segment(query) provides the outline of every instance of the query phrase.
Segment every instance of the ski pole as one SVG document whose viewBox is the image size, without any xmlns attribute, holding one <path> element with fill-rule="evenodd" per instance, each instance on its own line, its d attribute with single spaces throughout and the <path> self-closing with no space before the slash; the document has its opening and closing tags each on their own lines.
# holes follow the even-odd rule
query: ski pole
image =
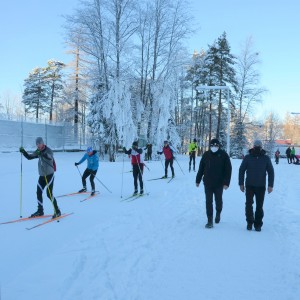
<svg viewBox="0 0 300 300">
<path fill-rule="evenodd" d="M 143 164 L 148 170 L 149 172 L 150 170 L 147 165 L 143 162 Z"/>
<path fill-rule="evenodd" d="M 178 165 L 183 174 L 184 175 L 185 175 L 181 167 L 176 158 L 174 158 Z"/>
<path fill-rule="evenodd" d="M 82 178 L 82 175 L 78 167 L 79 166 L 76 166 L 81 178 Z"/>
<path fill-rule="evenodd" d="M 21 152 L 21 167 L 20 182 L 20 218 L 22 218 L 22 172 L 23 174 L 22 169 L 22 159 L 23 155 Z"/>
<path fill-rule="evenodd" d="M 105 189 L 111 193 L 112 193 L 102 182 L 97 178 L 99 177 L 94 176 L 102 185 Z"/>
</svg>

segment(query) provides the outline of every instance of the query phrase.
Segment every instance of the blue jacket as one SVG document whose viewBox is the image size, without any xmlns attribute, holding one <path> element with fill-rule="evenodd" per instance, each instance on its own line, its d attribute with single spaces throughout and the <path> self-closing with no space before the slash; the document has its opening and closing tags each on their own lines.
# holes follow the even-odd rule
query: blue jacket
<svg viewBox="0 0 300 300">
<path fill-rule="evenodd" d="M 89 169 L 95 171 L 98 169 L 99 165 L 99 158 L 97 154 L 97 151 L 94 150 L 92 155 L 90 157 L 86 152 L 79 162 L 79 164 L 80 164 L 86 160 L 87 160 L 87 169 Z"/>
</svg>

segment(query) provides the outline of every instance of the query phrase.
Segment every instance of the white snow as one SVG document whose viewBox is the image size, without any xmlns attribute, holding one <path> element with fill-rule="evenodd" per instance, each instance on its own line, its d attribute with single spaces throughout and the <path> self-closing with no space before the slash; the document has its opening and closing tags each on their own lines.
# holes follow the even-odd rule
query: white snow
<svg viewBox="0 0 300 300">
<path fill-rule="evenodd" d="M 117 163 L 101 162 L 97 177 L 114 193 L 110 193 L 96 180 L 96 188 L 101 191 L 99 196 L 81 203 L 82 195 L 56 199 L 63 212 L 75 212 L 72 216 L 29 231 L 25 228 L 42 221 L 33 220 L 0 226 L 1 237 L 0 274 L 0 300 L 51 300 L 55 299 L 72 300 L 197 300 L 201 299 L 286 300 L 300 299 L 300 223 L 299 178 L 300 166 L 288 165 L 285 159 L 281 159 L 279 165 L 275 165 L 275 183 L 273 193 L 266 195 L 264 225 L 261 232 L 247 231 L 244 213 L 245 195 L 240 192 L 237 179 L 240 160 L 232 160 L 233 174 L 230 188 L 223 194 L 224 206 L 221 222 L 212 229 L 206 229 L 205 198 L 202 183 L 198 189 L 195 185 L 195 172 L 188 173 L 188 159 L 185 155 L 177 158 L 186 175 L 183 175 L 175 161 L 176 178 L 169 184 L 165 180 L 147 181 L 147 179 L 163 176 L 164 171 L 160 160 L 149 163 L 150 172 L 146 169 L 144 174 L 145 190 L 151 194 L 129 202 L 122 200 L 133 192 L 133 182 L 132 173 L 123 173 L 123 190 L 121 195 L 123 162 L 122 155 Z M 20 197 L 22 193 L 22 216 L 26 217 L 36 210 L 37 160 L 28 161 L 22 158 L 23 173 L 21 186 L 21 159 L 19 153 L 0 153 L 1 200 L 0 223 L 20 217 Z M 55 196 L 79 190 L 81 186 L 80 176 L 73 163 L 81 159 L 82 153 L 55 153 L 57 168 L 54 190 Z M 45 213 L 52 213 L 53 209 L 45 194 Z M 124 172 L 131 169 L 129 159 L 124 155 Z M 82 173 L 86 165 L 81 165 L 80 169 Z"/>
</svg>

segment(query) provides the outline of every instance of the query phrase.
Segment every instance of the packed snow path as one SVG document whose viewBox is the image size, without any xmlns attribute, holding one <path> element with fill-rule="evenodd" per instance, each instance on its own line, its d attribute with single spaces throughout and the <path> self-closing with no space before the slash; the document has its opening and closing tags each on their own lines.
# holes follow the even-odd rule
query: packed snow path
<svg viewBox="0 0 300 300">
<path fill-rule="evenodd" d="M 61 299 L 66 300 L 161 300 L 238 299 L 249 300 L 281 299 L 297 300 L 300 294 L 300 223 L 299 178 L 300 166 L 290 165 L 283 159 L 275 166 L 275 184 L 273 193 L 265 196 L 265 217 L 262 232 L 247 231 L 244 213 L 245 195 L 240 192 L 237 179 L 240 160 L 232 160 L 233 174 L 230 188 L 223 194 L 224 206 L 220 224 L 215 224 L 213 229 L 204 228 L 206 221 L 204 193 L 202 183 L 198 189 L 195 185 L 195 172 L 188 173 L 188 157 L 182 156 L 177 159 L 186 175 L 181 172 L 176 162 L 174 163 L 176 178 L 168 184 L 166 180 L 146 181 L 164 174 L 162 164 L 158 161 L 149 162 L 150 173 L 146 168 L 144 174 L 145 190 L 151 194 L 132 201 L 121 201 L 133 192 L 133 173 L 123 173 L 123 190 L 121 199 L 122 173 L 123 165 L 122 156 L 117 163 L 101 162 L 97 176 L 113 193 L 106 191 L 96 179 L 96 188 L 101 195 L 81 203 L 82 195 L 57 199 L 62 212 L 75 212 L 71 217 L 29 231 L 25 229 L 28 225 L 27 221 L 20 223 L 0 225 L 1 241 L 0 271 L 1 299 L 6 300 L 26 299 L 35 300 Z M 30 215 L 36 208 L 37 161 L 22 160 L 23 173 L 22 180 L 20 174 L 20 153 L 1 153 L 0 159 L 1 199 L 0 222 L 18 218 L 20 213 L 20 189 L 22 181 L 22 213 L 24 217 Z M 56 153 L 57 170 L 54 189 L 56 196 L 81 189 L 81 179 L 73 163 L 81 157 L 82 153 Z M 50 201 L 44 195 L 45 213 L 53 213 Z M 130 161 L 124 156 L 124 171 L 130 171 Z M 30 224 L 41 221 L 32 220 Z"/>
</svg>

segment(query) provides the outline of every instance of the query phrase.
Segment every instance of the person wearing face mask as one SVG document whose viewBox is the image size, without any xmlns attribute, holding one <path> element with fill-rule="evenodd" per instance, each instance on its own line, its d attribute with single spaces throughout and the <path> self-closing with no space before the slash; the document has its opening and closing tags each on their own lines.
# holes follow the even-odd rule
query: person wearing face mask
<svg viewBox="0 0 300 300">
<path fill-rule="evenodd" d="M 259 140 L 255 140 L 253 144 L 253 148 L 250 149 L 248 155 L 246 155 L 240 166 L 239 171 L 239 185 L 242 192 L 246 191 L 246 195 L 245 212 L 247 224 L 247 230 L 252 230 L 253 224 L 256 231 L 260 231 L 263 224 L 263 218 L 264 214 L 263 207 L 264 200 L 266 187 L 266 174 L 268 174 L 268 193 L 271 193 L 273 190 L 274 178 L 274 171 L 272 163 L 270 157 L 266 155 L 266 151 L 262 147 L 262 142 Z M 255 195 L 256 207 L 255 216 L 253 210 L 254 197 Z M 245 171 L 247 176 L 245 181 Z M 246 183 L 244 186 L 244 182 Z"/>
<path fill-rule="evenodd" d="M 204 153 L 201 159 L 198 171 L 196 178 L 196 185 L 198 188 L 203 177 L 203 181 L 206 198 L 206 212 L 208 221 L 205 227 L 208 228 L 213 228 L 213 196 L 215 200 L 216 217 L 215 215 L 215 223 L 219 223 L 221 218 L 221 214 L 223 206 L 223 190 L 228 188 L 230 184 L 232 169 L 230 158 L 226 152 L 220 148 L 220 143 L 218 139 L 212 139 L 210 142 L 210 149 Z"/>
</svg>

